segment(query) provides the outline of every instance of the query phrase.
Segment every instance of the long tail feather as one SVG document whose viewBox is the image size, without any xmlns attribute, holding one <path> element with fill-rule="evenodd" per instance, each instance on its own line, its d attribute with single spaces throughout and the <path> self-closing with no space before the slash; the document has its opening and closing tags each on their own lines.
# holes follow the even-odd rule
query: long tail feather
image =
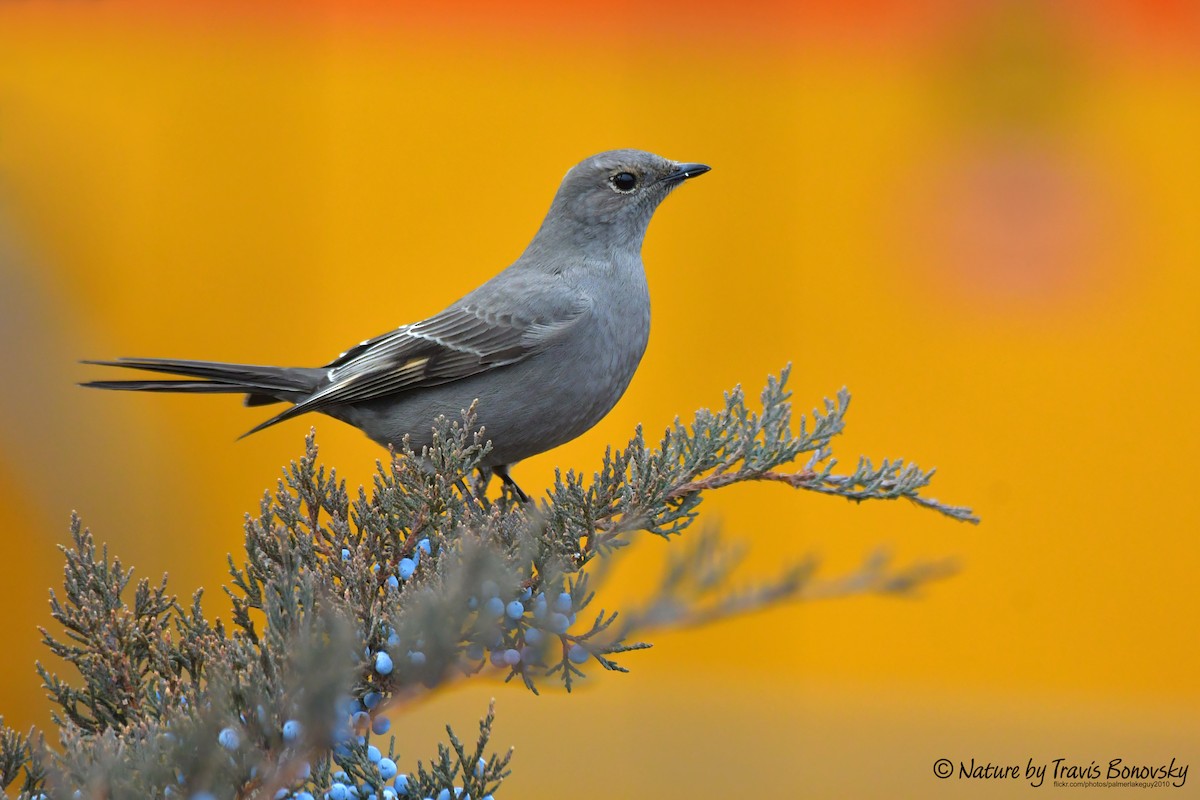
<svg viewBox="0 0 1200 800">
<path fill-rule="evenodd" d="M 110 390 L 161 392 L 210 393 L 247 393 L 247 388 L 242 385 L 209 381 L 169 380 L 116 380 L 112 381 L 92 381 L 79 383 L 82 387 Z"/>
<path fill-rule="evenodd" d="M 297 402 L 314 392 L 325 372 L 318 368 L 292 368 L 186 360 L 133 358 L 122 358 L 114 361 L 83 361 L 93 365 L 134 369 L 184 376 L 190 380 L 144 379 L 91 381 L 79 384 L 86 387 L 109 390 L 225 394 L 246 394 L 245 405 L 255 406 L 284 401 Z M 305 408 L 298 412 L 290 409 L 258 425 L 245 436 L 311 409 Z"/>
<path fill-rule="evenodd" d="M 85 364 L 143 370 L 203 379 L 232 386 L 241 386 L 243 391 L 276 392 L 311 392 L 316 388 L 318 370 L 189 360 L 133 358 L 121 358 L 114 361 L 84 361 Z M 189 388 L 181 381 L 175 389 L 157 389 L 161 391 L 219 391 L 214 389 Z M 97 382 L 92 385 L 98 388 L 118 388 L 98 385 L 102 383 L 126 383 L 122 382 Z M 120 388 L 136 388 L 131 386 L 125 386 Z"/>
<path fill-rule="evenodd" d="M 240 439 L 292 418 L 297 417 L 314 409 L 298 405 L 294 405 L 259 424 L 249 430 L 238 437 Z"/>
</svg>

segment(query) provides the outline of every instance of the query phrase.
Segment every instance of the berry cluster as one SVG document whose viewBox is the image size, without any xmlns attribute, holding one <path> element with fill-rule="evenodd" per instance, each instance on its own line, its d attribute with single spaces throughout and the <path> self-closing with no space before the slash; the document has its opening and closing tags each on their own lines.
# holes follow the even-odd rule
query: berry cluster
<svg viewBox="0 0 1200 800">
<path fill-rule="evenodd" d="M 547 634 L 559 637 L 567 651 L 582 655 L 578 663 L 584 662 L 591 653 L 577 642 L 571 643 L 568 631 L 576 623 L 575 601 L 571 593 L 564 590 L 549 600 L 544 591 L 534 595 L 531 588 L 526 587 L 514 598 L 506 602 L 495 582 L 485 581 L 482 587 L 483 603 L 473 596 L 467 601 L 470 608 L 479 610 L 481 641 L 472 641 L 464 650 L 467 660 L 482 665 L 485 661 L 495 667 L 519 671 L 530 665 L 545 666 L 546 660 Z"/>
<path fill-rule="evenodd" d="M 367 780 L 356 783 L 346 771 L 340 769 L 332 773 L 328 788 L 322 795 L 323 800 L 397 800 L 411 797 L 409 776 L 400 772 L 394 759 L 385 755 L 378 747 L 367 743 L 367 736 L 357 736 L 356 740 L 376 776 L 374 782 Z M 283 742 L 290 747 L 299 745 L 304 729 L 298 720 L 288 720 L 282 726 L 280 731 Z M 226 727 L 219 732 L 217 739 L 219 746 L 228 751 L 236 751 L 241 745 L 241 735 L 236 727 Z M 368 692 L 360 703 L 364 708 L 353 713 L 351 728 L 360 723 L 370 709 L 378 706 L 382 698 L 378 692 Z M 274 800 L 317 800 L 311 791 L 299 788 L 294 790 L 280 789 L 274 794 Z M 453 789 L 441 789 L 436 800 L 470 800 L 470 796 L 460 786 Z M 295 775 L 297 783 L 306 784 L 312 777 L 312 770 L 307 762 L 301 762 Z M 342 757 L 353 761 L 353 752 L 343 743 L 334 751 Z M 208 792 L 198 792 L 190 796 L 190 800 L 215 800 L 215 796 Z M 480 759 L 475 770 L 476 777 L 483 777 L 487 768 L 486 760 Z M 380 731 L 378 721 L 387 719 L 378 716 L 372 728 L 376 734 L 387 730 L 386 723 Z M 495 800 L 489 793 L 480 800 Z M 167 794 L 173 794 L 169 787 Z"/>
</svg>

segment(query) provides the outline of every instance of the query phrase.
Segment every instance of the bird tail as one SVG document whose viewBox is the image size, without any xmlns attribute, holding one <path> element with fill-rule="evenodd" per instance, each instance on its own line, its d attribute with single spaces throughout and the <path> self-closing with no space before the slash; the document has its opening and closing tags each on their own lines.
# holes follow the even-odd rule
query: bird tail
<svg viewBox="0 0 1200 800">
<path fill-rule="evenodd" d="M 321 370 L 317 369 L 277 367 L 187 360 L 122 358 L 114 361 L 85 361 L 81 363 L 142 370 L 186 377 L 191 380 L 143 379 L 81 382 L 84 387 L 114 390 L 162 392 L 245 394 L 245 405 L 255 406 L 284 401 L 295 402 L 314 391 L 319 381 Z"/>
</svg>

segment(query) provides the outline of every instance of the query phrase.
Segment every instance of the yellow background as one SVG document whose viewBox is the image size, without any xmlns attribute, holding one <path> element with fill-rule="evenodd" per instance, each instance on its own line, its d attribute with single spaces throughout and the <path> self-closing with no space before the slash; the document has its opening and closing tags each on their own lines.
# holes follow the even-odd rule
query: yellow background
<svg viewBox="0 0 1200 800">
<path fill-rule="evenodd" d="M 497 744 L 515 744 L 514 776 L 500 796 L 596 798 L 618 796 L 1007 796 L 1033 791 L 1025 782 L 937 781 L 933 760 L 1190 762 L 1200 770 L 1200 654 L 1196 483 L 1200 236 L 1200 25 L 1190 3 L 872 3 L 665 5 L 641 16 L 634 4 L 557 10 L 529 1 L 502 13 L 468 5 L 451 17 L 385 4 L 259 4 L 15 3 L 0 9 L 0 484 L 4 656 L 0 660 L 0 711 L 18 728 L 48 720 L 33 668 L 49 585 L 58 585 L 71 508 L 142 577 L 169 572 L 175 593 L 206 586 L 210 613 L 226 616 L 224 554 L 241 550 L 241 520 L 316 424 L 324 460 L 359 484 L 382 453 L 355 430 L 315 417 L 233 441 L 265 415 L 226 398 L 108 395 L 74 388 L 99 374 L 76 360 L 128 355 L 321 364 L 353 342 L 436 311 L 512 261 L 533 233 L 564 170 L 586 154 L 634 146 L 715 168 L 671 197 L 655 218 L 644 249 L 655 312 L 650 348 L 627 395 L 602 424 L 575 442 L 517 466 L 526 490 L 544 489 L 557 465 L 590 470 L 641 421 L 652 435 L 740 381 L 755 394 L 768 373 L 791 361 L 798 412 L 847 385 L 855 397 L 838 456 L 904 457 L 939 469 L 932 495 L 976 507 L 982 526 L 964 526 L 904 504 L 854 505 L 771 486 L 736 487 L 710 496 L 704 518 L 753 543 L 750 576 L 815 550 L 833 577 L 882 543 L 902 561 L 953 556 L 962 571 L 911 600 L 871 597 L 785 608 L 697 631 L 654 635 L 655 649 L 627 657 L 632 675 L 603 675 L 572 697 L 479 682 L 443 693 L 394 721 L 404 759 L 428 757 L 445 720 L 466 732 L 498 696 Z M 648 539 L 615 593 L 633 597 L 666 545 Z"/>
</svg>

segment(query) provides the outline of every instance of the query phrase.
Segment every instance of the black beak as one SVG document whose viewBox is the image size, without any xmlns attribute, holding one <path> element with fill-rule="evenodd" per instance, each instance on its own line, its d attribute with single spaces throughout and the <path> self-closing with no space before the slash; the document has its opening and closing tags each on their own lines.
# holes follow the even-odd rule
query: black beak
<svg viewBox="0 0 1200 800">
<path fill-rule="evenodd" d="M 665 181 L 672 183 L 678 182 L 699 176 L 711 170 L 708 165 L 697 163 L 681 163 L 676 165 L 675 170 L 666 176 Z"/>
</svg>

